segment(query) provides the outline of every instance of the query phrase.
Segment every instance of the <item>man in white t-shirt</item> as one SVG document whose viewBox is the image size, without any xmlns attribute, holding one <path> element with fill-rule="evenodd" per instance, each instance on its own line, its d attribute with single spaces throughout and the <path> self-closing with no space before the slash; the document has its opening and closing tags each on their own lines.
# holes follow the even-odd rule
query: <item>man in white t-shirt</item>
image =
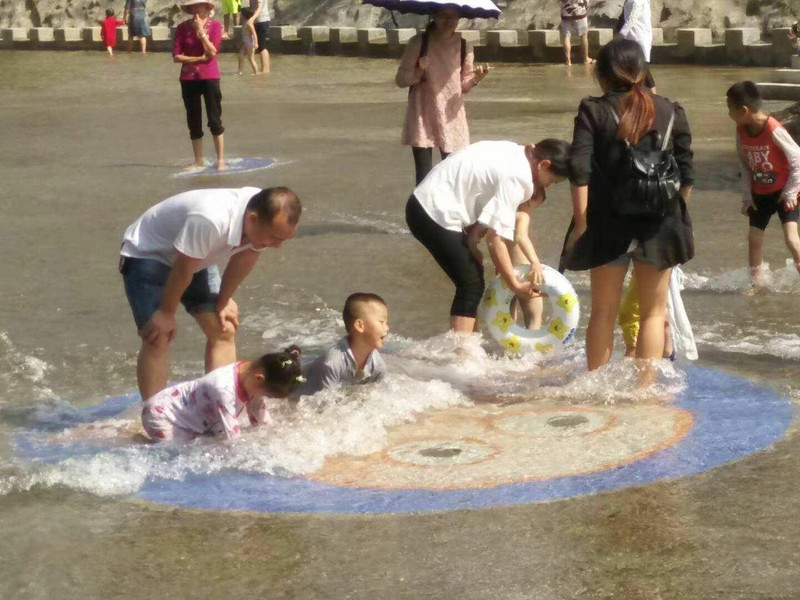
<svg viewBox="0 0 800 600">
<path fill-rule="evenodd" d="M 126 230 L 120 252 L 120 266 L 126 293 L 142 342 L 137 364 L 137 379 L 142 399 L 146 400 L 164 388 L 167 381 L 167 350 L 176 333 L 175 315 L 180 302 L 194 318 L 206 336 L 205 370 L 209 372 L 236 360 L 235 333 L 238 327 L 238 307 L 232 295 L 255 264 L 260 252 L 266 248 L 276 248 L 296 234 L 302 209 L 299 200 L 291 190 L 281 187 L 262 190 L 252 187 L 234 189 L 210 189 L 189 191 L 173 196 L 150 208 Z M 226 259 L 228 263 L 221 278 L 216 264 Z"/>
<path fill-rule="evenodd" d="M 456 292 L 451 308 L 451 329 L 462 332 L 475 331 L 477 311 L 484 289 L 482 255 L 477 246 L 485 235 L 493 263 L 510 288 L 519 296 L 538 296 L 532 281 L 520 282 L 514 271 L 509 251 L 514 245 L 517 212 L 523 203 L 540 204 L 544 196 L 544 189 L 565 179 L 569 171 L 569 145 L 566 141 L 546 139 L 535 145 L 522 146 L 513 142 L 499 141 L 477 142 L 450 155 L 433 169 L 414 191 L 406 206 L 406 219 L 413 236 L 424 245 L 456 286 Z M 539 262 L 534 253 L 530 258 Z"/>
</svg>

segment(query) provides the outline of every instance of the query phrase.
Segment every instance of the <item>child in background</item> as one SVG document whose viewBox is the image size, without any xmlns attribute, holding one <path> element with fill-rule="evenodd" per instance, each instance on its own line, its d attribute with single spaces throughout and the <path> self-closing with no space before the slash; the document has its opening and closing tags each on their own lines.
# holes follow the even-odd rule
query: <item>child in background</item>
<svg viewBox="0 0 800 600">
<path fill-rule="evenodd" d="M 101 23 L 101 36 L 109 56 L 113 56 L 113 49 L 115 48 L 117 39 L 116 30 L 118 26 L 126 25 L 124 21 L 116 18 L 115 13 L 113 9 L 106 9 L 106 18 Z"/>
<path fill-rule="evenodd" d="M 787 36 L 791 43 L 793 48 L 796 50 L 798 55 L 800 55 L 800 22 L 795 22 L 791 27 L 790 33 Z"/>
<path fill-rule="evenodd" d="M 737 124 L 736 133 L 737 151 L 742 165 L 742 214 L 749 216 L 749 266 L 754 288 L 759 285 L 763 260 L 762 255 L 764 232 L 773 214 L 777 213 L 782 224 L 786 246 L 792 255 L 796 269 L 800 274 L 800 238 L 798 234 L 798 194 L 800 190 L 800 148 L 780 122 L 762 111 L 762 96 L 756 84 L 750 81 L 742 81 L 731 86 L 727 92 L 728 115 Z"/>
<path fill-rule="evenodd" d="M 258 67 L 255 60 L 255 47 L 256 33 L 254 25 L 250 20 L 253 12 L 243 7 L 240 12 L 244 19 L 244 23 L 241 28 L 241 44 L 239 49 L 238 62 L 238 75 L 243 75 L 243 65 L 245 57 L 249 60 L 254 76 L 259 73 Z"/>
<path fill-rule="evenodd" d="M 231 22 L 232 20 L 234 28 L 239 25 L 239 16 L 241 9 L 241 4 L 240 0 L 222 0 L 223 28 L 222 39 L 229 39 L 229 35 Z"/>
<path fill-rule="evenodd" d="M 571 66 L 571 34 L 580 38 L 584 65 L 594 62 L 589 56 L 588 29 L 588 0 L 561 0 L 561 23 L 559 29 L 562 42 L 565 54 L 565 61 L 567 66 Z"/>
<path fill-rule="evenodd" d="M 305 374 L 307 381 L 298 392 L 303 395 L 309 395 L 324 389 L 345 385 L 370 383 L 380 381 L 383 377 L 386 369 L 385 364 L 378 351 L 382 346 L 389 331 L 388 320 L 388 309 L 384 300 L 378 295 L 369 293 L 354 293 L 347 298 L 343 312 L 343 317 L 347 335 L 310 365 Z"/>
<path fill-rule="evenodd" d="M 230 439 L 240 435 L 238 416 L 246 410 L 249 422 L 254 427 L 271 423 L 265 398 L 287 398 L 303 380 L 300 359 L 300 349 L 296 346 L 291 346 L 282 352 L 266 354 L 256 361 L 242 361 L 216 369 L 199 379 L 182 383 L 166 388 L 146 401 L 142 411 L 142 422 L 145 430 L 152 440 L 188 442 L 201 435 L 213 435 L 217 437 Z"/>
<path fill-rule="evenodd" d="M 667 301 L 668 315 L 665 321 L 665 340 L 663 352 L 663 358 L 668 358 L 674 362 L 678 357 L 696 361 L 699 357 L 692 328 L 681 297 L 681 292 L 684 288 L 685 275 L 680 267 L 675 266 L 671 274 L 669 284 L 669 292 Z M 626 347 L 625 357 L 635 358 L 640 326 L 640 313 L 637 281 L 634 273 L 630 279 L 628 288 L 622 300 L 618 315 L 618 320 Z"/>
</svg>

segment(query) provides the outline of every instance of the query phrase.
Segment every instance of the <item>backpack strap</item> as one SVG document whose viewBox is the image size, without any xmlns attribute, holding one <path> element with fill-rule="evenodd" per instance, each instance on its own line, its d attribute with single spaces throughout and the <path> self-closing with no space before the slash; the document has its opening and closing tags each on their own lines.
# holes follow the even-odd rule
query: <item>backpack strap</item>
<svg viewBox="0 0 800 600">
<path fill-rule="evenodd" d="M 463 71 L 463 68 L 466 60 L 467 52 L 467 43 L 466 41 L 462 36 L 461 41 L 461 67 Z"/>
<path fill-rule="evenodd" d="M 675 111 L 674 106 L 670 118 L 669 124 L 663 139 L 661 151 L 665 151 L 670 141 L 674 123 L 675 119 Z"/>
</svg>

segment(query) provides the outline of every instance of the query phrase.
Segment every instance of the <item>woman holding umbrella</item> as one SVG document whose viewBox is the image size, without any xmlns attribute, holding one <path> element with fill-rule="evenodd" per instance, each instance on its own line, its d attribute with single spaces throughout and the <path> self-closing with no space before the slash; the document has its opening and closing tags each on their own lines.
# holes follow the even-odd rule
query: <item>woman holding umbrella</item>
<svg viewBox="0 0 800 600">
<path fill-rule="evenodd" d="M 455 4 L 446 4 L 435 9 L 431 23 L 424 32 L 411 39 L 407 45 L 396 76 L 396 83 L 400 88 L 410 87 L 408 105 L 401 143 L 411 146 L 414 158 L 417 186 L 432 168 L 432 148 L 438 148 L 443 159 L 449 154 L 468 145 L 470 141 L 463 96 L 484 79 L 488 72 L 488 66 L 474 67 L 474 50 L 456 31 L 461 14 Z"/>
</svg>

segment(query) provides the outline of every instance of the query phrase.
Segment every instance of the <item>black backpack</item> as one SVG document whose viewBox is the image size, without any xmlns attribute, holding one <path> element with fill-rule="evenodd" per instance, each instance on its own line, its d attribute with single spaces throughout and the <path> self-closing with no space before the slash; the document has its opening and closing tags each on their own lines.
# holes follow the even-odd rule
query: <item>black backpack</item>
<svg viewBox="0 0 800 600">
<path fill-rule="evenodd" d="M 661 219 L 676 212 L 679 205 L 680 173 L 672 148 L 667 148 L 671 140 L 675 114 L 673 110 L 660 150 L 644 151 L 632 146 L 626 141 L 620 141 L 622 158 L 620 166 L 612 177 L 612 212 L 617 216 L 630 219 L 649 220 Z M 619 117 L 613 105 L 611 109 L 615 121 L 619 126 Z"/>
</svg>

